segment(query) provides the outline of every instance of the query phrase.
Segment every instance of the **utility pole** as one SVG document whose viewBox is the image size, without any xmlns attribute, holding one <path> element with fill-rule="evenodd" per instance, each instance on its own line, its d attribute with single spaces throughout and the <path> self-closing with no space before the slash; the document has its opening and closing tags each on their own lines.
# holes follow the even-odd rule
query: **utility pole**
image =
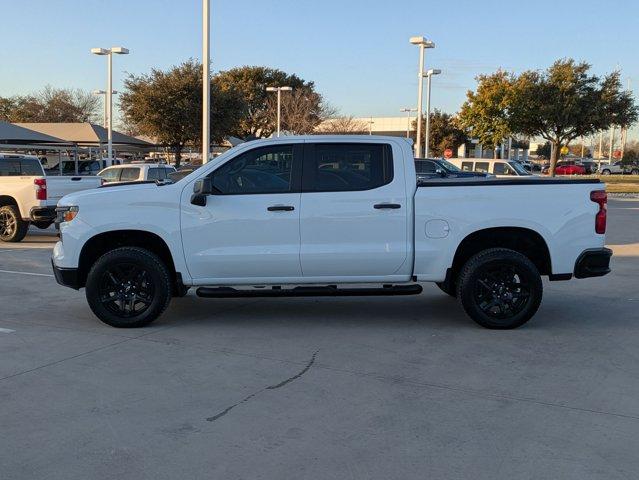
<svg viewBox="0 0 639 480">
<path fill-rule="evenodd" d="M 612 163 L 613 149 L 614 141 L 615 129 L 615 125 L 611 126 L 610 135 L 610 136 L 609 157 L 608 158 L 609 163 Z"/>
<path fill-rule="evenodd" d="M 202 94 L 203 98 L 202 121 L 202 163 L 205 164 L 209 161 L 210 147 L 210 0 L 202 0 L 202 64 L 203 86 Z"/>
</svg>

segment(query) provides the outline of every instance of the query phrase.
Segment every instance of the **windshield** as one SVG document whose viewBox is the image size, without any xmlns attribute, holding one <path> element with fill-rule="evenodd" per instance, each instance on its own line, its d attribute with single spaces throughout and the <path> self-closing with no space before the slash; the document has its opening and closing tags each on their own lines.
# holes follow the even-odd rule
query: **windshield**
<svg viewBox="0 0 639 480">
<path fill-rule="evenodd" d="M 439 159 L 438 161 L 437 159 L 437 163 L 446 170 L 450 172 L 459 172 L 463 171 L 453 164 L 443 159 Z"/>
<path fill-rule="evenodd" d="M 509 165 L 520 175 L 531 175 L 531 173 L 527 170 L 518 162 L 508 162 Z"/>
</svg>

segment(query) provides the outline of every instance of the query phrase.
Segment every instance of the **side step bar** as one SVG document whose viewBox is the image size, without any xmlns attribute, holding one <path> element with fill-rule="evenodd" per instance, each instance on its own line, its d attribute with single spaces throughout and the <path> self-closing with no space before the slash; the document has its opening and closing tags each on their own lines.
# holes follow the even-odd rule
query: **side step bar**
<svg viewBox="0 0 639 480">
<path fill-rule="evenodd" d="M 421 285 L 417 284 L 409 285 L 385 285 L 381 288 L 339 288 L 335 285 L 323 286 L 300 286 L 289 289 L 285 289 L 275 286 L 270 289 L 240 290 L 229 287 L 199 287 L 196 291 L 197 296 L 208 298 L 231 298 L 270 297 L 296 297 L 319 296 L 378 296 L 401 295 L 413 295 L 420 294 L 423 289 Z"/>
</svg>

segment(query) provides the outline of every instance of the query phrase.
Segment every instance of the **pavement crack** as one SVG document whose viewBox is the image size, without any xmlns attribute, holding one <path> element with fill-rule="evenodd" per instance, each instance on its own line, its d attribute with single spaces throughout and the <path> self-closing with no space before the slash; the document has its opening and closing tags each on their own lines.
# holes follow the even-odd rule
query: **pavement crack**
<svg viewBox="0 0 639 480">
<path fill-rule="evenodd" d="M 303 369 L 295 375 L 292 376 L 276 384 L 265 387 L 247 396 L 238 402 L 230 406 L 213 416 L 206 418 L 206 421 L 213 422 L 224 416 L 237 406 L 246 402 L 261 393 L 267 390 L 272 390 L 280 388 L 298 379 L 308 372 L 315 362 L 317 354 L 319 353 L 319 349 L 314 352 L 309 361 Z"/>
</svg>

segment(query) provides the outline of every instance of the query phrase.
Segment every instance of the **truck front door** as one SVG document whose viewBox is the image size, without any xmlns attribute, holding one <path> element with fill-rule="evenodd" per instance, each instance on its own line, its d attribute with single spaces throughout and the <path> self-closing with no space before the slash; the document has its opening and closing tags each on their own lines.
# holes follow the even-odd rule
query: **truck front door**
<svg viewBox="0 0 639 480">
<path fill-rule="evenodd" d="M 231 159 L 208 175 L 217 193 L 209 196 L 205 207 L 190 204 L 190 191 L 183 192 L 181 226 L 185 257 L 189 272 L 198 284 L 235 283 L 244 283 L 248 280 L 295 278 L 301 277 L 299 220 L 300 210 L 300 189 L 303 143 L 292 143 L 252 149 Z"/>
</svg>

